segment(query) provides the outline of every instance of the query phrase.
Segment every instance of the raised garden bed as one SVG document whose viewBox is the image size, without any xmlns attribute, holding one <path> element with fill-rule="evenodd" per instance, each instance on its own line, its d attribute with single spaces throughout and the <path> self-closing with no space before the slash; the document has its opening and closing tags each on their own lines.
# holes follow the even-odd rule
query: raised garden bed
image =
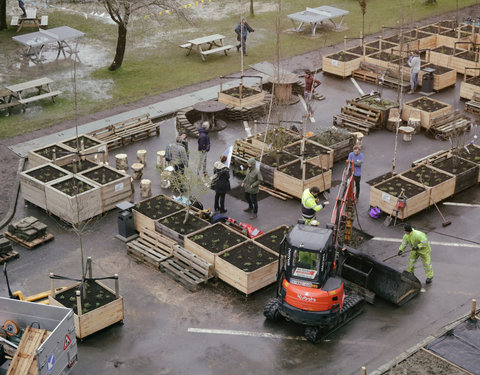
<svg viewBox="0 0 480 375">
<path fill-rule="evenodd" d="M 432 163 L 433 166 L 441 170 L 456 176 L 455 179 L 455 186 L 454 193 L 457 193 L 477 184 L 478 180 L 479 169 L 479 165 L 471 162 L 460 157 L 452 156 L 443 158 Z"/>
<path fill-rule="evenodd" d="M 262 160 L 260 164 L 260 169 L 263 179 L 266 184 L 273 185 L 274 183 L 274 173 L 277 168 L 282 165 L 287 164 L 295 160 L 298 160 L 299 157 L 286 152 L 280 151 L 277 153 L 269 152 L 271 153 L 263 155 Z M 258 156 L 257 160 L 261 159 Z"/>
<path fill-rule="evenodd" d="M 277 253 L 277 255 L 280 251 L 280 246 L 284 238 L 287 234 L 289 230 L 289 227 L 285 225 L 282 225 L 269 231 L 253 239 L 254 242 L 259 243 L 265 247 Z"/>
<path fill-rule="evenodd" d="M 47 183 L 69 175 L 69 173 L 62 169 L 52 164 L 44 164 L 20 173 L 20 183 L 22 195 L 24 200 L 34 204 L 46 210 L 46 202 L 45 187 Z"/>
<path fill-rule="evenodd" d="M 276 274 L 278 266 L 278 255 L 272 251 L 250 240 L 235 246 L 215 258 L 215 270 L 219 278 L 240 291 L 248 295 L 276 281 Z"/>
<path fill-rule="evenodd" d="M 133 211 L 135 229 L 140 232 L 142 227 L 154 231 L 155 229 L 155 221 L 166 216 L 184 209 L 185 206 L 162 194 L 146 199 L 135 204 Z"/>
<path fill-rule="evenodd" d="M 82 339 L 115 323 L 123 321 L 124 317 L 124 312 L 123 297 L 116 296 L 115 292 L 100 282 L 95 280 L 86 280 L 86 298 L 83 298 L 83 293 L 81 293 L 81 311 L 79 311 L 77 304 L 76 292 L 81 284 L 78 283 L 73 286 L 63 290 L 57 294 L 49 296 L 49 304 L 55 306 L 67 307 L 72 309 L 74 313 L 75 327 L 75 331 L 77 338 Z"/>
<path fill-rule="evenodd" d="M 132 188 L 131 177 L 127 174 L 106 165 L 97 166 L 89 170 L 82 172 L 81 175 L 93 181 L 100 186 L 101 190 L 102 208 L 103 212 L 110 210 L 115 208 L 116 204 L 122 201 L 128 200 L 132 193 Z"/>
<path fill-rule="evenodd" d="M 299 140 L 302 138 L 299 133 L 279 126 L 267 131 L 266 138 L 265 135 L 265 131 L 248 138 L 251 142 L 252 146 L 258 149 L 262 149 L 267 150 L 270 144 L 273 149 L 275 149 L 277 144 L 278 145 L 283 147 L 289 144 Z"/>
<path fill-rule="evenodd" d="M 263 101 L 265 97 L 265 91 L 252 88 L 246 86 L 240 85 L 235 87 L 222 91 L 218 93 L 218 101 L 222 103 L 236 107 L 243 107 L 258 103 Z"/>
<path fill-rule="evenodd" d="M 475 164 L 480 167 L 480 147 L 474 144 L 469 144 L 464 147 L 457 150 L 457 154 L 462 158 L 467 160 Z M 480 182 L 480 169 L 479 172 L 478 182 Z M 468 152 L 464 149 L 467 148 Z"/>
<path fill-rule="evenodd" d="M 435 72 L 433 74 L 433 90 L 439 91 L 447 87 L 454 86 L 456 83 L 457 77 L 457 73 L 455 69 L 450 68 L 442 66 L 432 64 L 428 64 L 424 66 L 421 69 L 428 68 L 435 69 Z M 425 72 L 421 70 L 419 74 L 419 81 L 421 84 Z"/>
<path fill-rule="evenodd" d="M 350 54 L 355 54 L 361 56 L 367 55 L 368 54 L 372 54 L 378 52 L 378 49 L 372 48 L 371 47 L 365 48 L 361 46 L 357 46 L 346 50 L 344 51 Z"/>
<path fill-rule="evenodd" d="M 303 155 L 306 161 L 318 166 L 328 169 L 333 167 L 333 150 L 314 141 L 309 139 L 304 142 L 304 146 Z M 294 143 L 285 147 L 285 151 L 294 155 L 301 157 L 301 147 L 302 141 L 298 141 Z"/>
<path fill-rule="evenodd" d="M 480 95 L 480 77 L 476 76 L 470 77 L 465 76 L 461 83 L 460 90 L 460 98 L 462 98 L 468 100 L 472 100 L 475 94 Z"/>
<path fill-rule="evenodd" d="M 426 165 L 420 165 L 410 170 L 402 173 L 401 175 L 426 187 L 430 190 L 430 200 L 436 203 L 454 194 L 455 184 L 455 177 L 433 167 Z"/>
<path fill-rule="evenodd" d="M 108 162 L 108 154 L 107 143 L 98 140 L 93 137 L 86 134 L 77 136 L 79 137 L 74 137 L 70 138 L 59 143 L 60 145 L 64 145 L 76 151 L 81 152 L 82 158 L 87 159 L 96 163 L 104 162 Z"/>
<path fill-rule="evenodd" d="M 184 238 L 189 234 L 197 231 L 211 225 L 210 223 L 196 216 L 194 211 L 190 210 L 189 216 L 187 222 L 184 224 L 186 209 L 172 214 L 156 221 L 155 224 L 155 230 L 176 241 L 182 246 L 184 246 Z"/>
<path fill-rule="evenodd" d="M 365 48 L 372 48 L 378 50 L 376 51 L 381 51 L 390 52 L 391 48 L 395 48 L 399 45 L 398 44 L 383 40 L 377 40 L 365 44 Z"/>
<path fill-rule="evenodd" d="M 352 149 L 356 139 L 353 134 L 344 129 L 333 127 L 331 127 L 320 131 L 313 136 L 309 138 L 314 141 L 333 150 L 333 161 L 336 162 L 341 160 L 345 161 Z"/>
<path fill-rule="evenodd" d="M 343 78 L 351 76 L 352 72 L 360 67 L 360 63 L 363 61 L 363 57 L 356 54 L 352 54 L 344 51 L 340 51 L 323 57 L 322 60 L 322 68 L 323 72 L 330 73 L 339 76 Z"/>
<path fill-rule="evenodd" d="M 53 158 L 55 154 L 55 161 L 58 161 L 66 159 L 71 160 L 73 149 L 66 146 L 62 146 L 58 144 L 53 144 L 45 147 L 39 148 L 32 150 L 28 151 L 28 155 L 29 167 L 32 168 L 48 163 L 53 162 Z"/>
<path fill-rule="evenodd" d="M 365 182 L 371 186 L 373 186 L 385 181 L 397 175 L 391 172 L 386 172 L 388 173 L 383 174 L 368 181 Z"/>
<path fill-rule="evenodd" d="M 384 212 L 388 214 L 392 214 L 398 200 L 401 191 L 404 190 L 403 194 L 407 197 L 406 202 L 406 207 L 398 212 L 398 219 L 404 219 L 428 207 L 429 205 L 429 197 L 430 191 L 422 186 L 421 184 L 408 180 L 401 176 L 395 176 L 370 188 L 370 206 L 374 207 L 378 207 Z"/>
<path fill-rule="evenodd" d="M 213 265 L 215 264 L 215 257 L 219 254 L 232 247 L 247 240 L 247 237 L 238 233 L 221 223 L 217 223 L 212 226 L 201 229 L 185 237 L 184 241 L 185 249 L 190 251 Z"/>
<path fill-rule="evenodd" d="M 71 173 L 79 173 L 97 166 L 98 164 L 89 160 L 85 159 L 86 160 L 78 160 L 74 162 L 65 160 L 66 165 L 62 163 L 64 162 L 57 162 L 57 165 Z"/>
<path fill-rule="evenodd" d="M 389 52 L 380 51 L 380 52 L 367 56 L 365 56 L 365 62 L 373 64 L 379 66 L 387 68 L 391 68 L 394 66 L 391 64 L 397 64 L 399 59 L 400 59 L 400 56 L 393 53 Z"/>
<path fill-rule="evenodd" d="M 47 184 L 45 189 L 46 197 L 46 210 L 69 223 L 76 224 L 89 219 L 102 213 L 102 208 L 100 188 L 87 180 L 80 176 L 73 176 L 69 175 L 57 180 L 51 182 Z"/>
<path fill-rule="evenodd" d="M 480 66 L 479 61 L 479 56 L 477 52 L 471 51 L 467 51 L 457 50 L 457 53 L 452 57 L 451 62 L 449 66 L 457 71 L 457 73 L 471 75 L 477 75 L 479 74 L 478 70 L 474 69 L 468 69 L 466 72 L 465 68 L 479 68 Z"/>
<path fill-rule="evenodd" d="M 302 180 L 302 175 L 301 160 L 290 163 L 274 171 L 274 188 L 298 198 L 301 198 L 303 191 L 307 188 L 317 186 L 322 191 L 330 189 L 331 185 L 331 179 L 332 171 L 324 169 L 322 174 L 322 168 L 309 162 L 305 162 L 305 176 Z"/>
<path fill-rule="evenodd" d="M 455 52 L 454 48 L 442 45 L 441 45 L 429 51 L 429 62 L 433 64 L 452 68 L 452 64 L 451 62 Z"/>
<path fill-rule="evenodd" d="M 416 109 L 420 111 L 421 126 L 428 130 L 431 127 L 433 118 L 437 116 L 449 113 L 451 110 L 451 105 L 446 103 L 441 102 L 431 98 L 424 96 L 407 102 L 403 104 L 402 119 L 407 121 L 410 116 L 412 109 Z"/>
<path fill-rule="evenodd" d="M 456 46 L 456 48 L 460 48 L 467 49 L 469 45 L 468 43 L 463 44 L 463 43 L 455 43 L 458 42 L 468 42 L 470 37 L 471 33 L 455 29 L 448 29 L 450 30 L 441 31 L 437 36 L 437 45 L 444 45 L 453 48 Z"/>
</svg>

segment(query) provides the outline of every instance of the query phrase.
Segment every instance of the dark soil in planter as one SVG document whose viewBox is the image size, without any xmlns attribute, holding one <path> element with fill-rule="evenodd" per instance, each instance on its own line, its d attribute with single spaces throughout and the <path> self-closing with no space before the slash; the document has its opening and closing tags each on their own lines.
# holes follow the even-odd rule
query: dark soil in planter
<svg viewBox="0 0 480 375">
<path fill-rule="evenodd" d="M 452 177 L 448 175 L 435 170 L 426 166 L 422 165 L 422 166 L 417 167 L 410 171 L 402 174 L 405 177 L 411 180 L 421 183 L 428 187 L 432 187 L 452 178 Z"/>
<path fill-rule="evenodd" d="M 383 61 L 389 62 L 393 62 L 399 59 L 400 57 L 400 56 L 382 51 L 380 52 L 379 52 L 370 56 L 372 58 Z"/>
<path fill-rule="evenodd" d="M 201 246 L 213 253 L 218 253 L 242 242 L 248 239 L 228 229 L 222 225 L 214 225 L 214 226 L 207 228 L 203 231 L 190 237 L 191 240 Z"/>
<path fill-rule="evenodd" d="M 68 175 L 64 172 L 60 171 L 60 170 L 48 165 L 45 166 L 37 169 L 26 173 L 28 175 L 44 183 L 55 180 L 56 179 Z"/>
<path fill-rule="evenodd" d="M 385 41 L 393 43 L 398 45 L 399 44 L 400 44 L 401 39 L 400 34 L 399 34 L 386 38 L 384 38 Z M 414 38 L 404 35 L 403 36 L 403 43 L 406 43 L 416 38 Z"/>
<path fill-rule="evenodd" d="M 373 98 L 366 98 L 364 99 L 359 101 L 359 103 L 363 104 L 376 109 L 386 110 L 392 108 L 399 107 L 397 106 L 399 105 L 392 101 L 387 99 Z"/>
<path fill-rule="evenodd" d="M 473 51 L 464 51 L 455 55 L 456 57 L 470 61 L 476 62 L 477 60 L 478 62 L 478 54 Z"/>
<path fill-rule="evenodd" d="M 447 104 L 442 103 L 435 101 L 432 100 L 427 97 L 422 97 L 414 101 L 406 103 L 408 105 L 415 108 L 428 112 L 434 112 L 446 107 L 447 107 Z"/>
<path fill-rule="evenodd" d="M 83 298 L 83 293 L 81 293 L 82 313 L 84 314 L 103 306 L 117 299 L 115 295 L 101 286 L 93 280 L 86 280 L 86 299 Z M 76 292 L 80 288 L 72 288 L 64 292 L 61 292 L 55 296 L 55 300 L 68 308 L 72 308 L 75 314 L 77 313 L 77 307 Z"/>
<path fill-rule="evenodd" d="M 440 33 L 445 30 L 443 28 L 432 25 L 428 25 L 428 26 L 423 27 L 418 30 L 424 32 L 435 34 Z"/>
<path fill-rule="evenodd" d="M 117 172 L 103 166 L 98 168 L 94 170 L 84 173 L 83 175 L 88 178 L 100 184 L 104 185 L 110 183 L 110 182 L 118 180 L 124 177 L 123 175 Z"/>
<path fill-rule="evenodd" d="M 292 134 L 286 131 L 282 127 L 268 131 L 265 141 L 264 138 L 266 133 L 261 133 L 257 135 L 256 139 L 259 141 L 264 142 L 268 145 L 272 144 L 273 146 L 278 145 L 285 146 L 301 139 L 301 136 L 296 134 Z"/>
<path fill-rule="evenodd" d="M 468 160 L 477 164 L 480 164 L 480 148 L 478 147 L 474 147 L 473 145 L 469 145 L 467 146 L 468 152 L 464 148 L 460 148 L 458 151 L 458 156 Z"/>
<path fill-rule="evenodd" d="M 62 142 L 64 144 L 74 149 L 80 150 L 81 148 L 81 143 L 83 140 L 84 149 L 88 149 L 98 145 L 102 143 L 83 136 L 78 137 L 78 143 L 76 138 L 68 141 Z"/>
<path fill-rule="evenodd" d="M 162 195 L 159 195 L 150 199 L 137 203 L 134 208 L 137 211 L 154 220 L 164 217 L 185 208 L 186 207 Z"/>
<path fill-rule="evenodd" d="M 281 227 L 271 232 L 264 234 L 259 237 L 254 239 L 255 241 L 276 252 L 279 253 L 280 249 L 280 245 L 282 241 L 287 234 L 289 229 L 288 227 Z"/>
<path fill-rule="evenodd" d="M 277 155 L 279 159 L 272 154 L 268 154 L 263 156 L 262 159 L 262 163 L 269 166 L 273 167 L 277 167 L 286 164 L 295 160 L 299 158 L 297 156 L 288 154 L 284 152 L 281 152 L 281 153 Z"/>
<path fill-rule="evenodd" d="M 426 190 L 425 188 L 417 186 L 398 177 L 395 178 L 377 185 L 376 188 L 393 196 L 398 197 L 403 187 L 404 190 L 404 194 L 408 199 Z"/>
<path fill-rule="evenodd" d="M 474 76 L 466 79 L 466 83 L 478 86 L 480 86 L 480 76 Z"/>
<path fill-rule="evenodd" d="M 351 48 L 346 50 L 347 53 L 354 54 L 362 56 L 363 54 L 363 50 L 362 46 L 356 46 L 358 47 Z M 367 50 L 367 54 L 372 53 L 378 52 L 378 50 L 373 48 L 370 48 L 371 52 L 368 52 Z"/>
<path fill-rule="evenodd" d="M 466 160 L 459 158 L 450 157 L 450 158 L 440 161 L 433 163 L 433 166 L 447 172 L 451 173 L 455 175 L 459 175 L 475 167 L 472 163 Z"/>
<path fill-rule="evenodd" d="M 240 245 L 234 249 L 223 254 L 220 257 L 245 272 L 251 272 L 275 261 L 278 258 L 273 254 L 268 252 L 253 242 L 249 242 Z"/>
<path fill-rule="evenodd" d="M 426 38 L 430 36 L 431 36 L 431 34 L 426 32 L 418 31 L 417 35 L 417 39 L 421 39 Z"/>
<path fill-rule="evenodd" d="M 310 158 L 315 157 L 323 153 L 324 154 L 328 154 L 329 151 L 320 145 L 317 145 L 311 142 L 306 141 L 305 143 L 304 150 L 304 155 L 307 159 Z M 291 145 L 285 148 L 285 151 L 297 156 L 301 157 L 301 143 L 296 143 L 298 144 Z"/>
<path fill-rule="evenodd" d="M 328 56 L 327 57 L 334 60 L 341 61 L 345 62 L 354 60 L 359 58 L 359 56 L 345 52 L 346 51 L 342 51 Z"/>
<path fill-rule="evenodd" d="M 262 92 L 245 86 L 242 87 L 241 95 L 241 99 L 243 99 L 260 93 Z M 222 93 L 236 98 L 240 98 L 240 86 L 238 86 L 222 91 Z"/>
<path fill-rule="evenodd" d="M 76 166 L 76 172 L 79 173 L 86 170 L 96 166 L 99 165 L 95 163 L 88 160 L 80 160 L 75 162 Z M 70 163 L 60 167 L 67 170 L 72 173 L 74 172 L 74 163 L 72 162 Z"/>
<path fill-rule="evenodd" d="M 381 47 L 382 51 L 383 50 L 396 47 L 398 45 L 384 40 L 382 40 Z M 376 48 L 374 49 L 380 50 L 380 41 L 378 40 L 366 44 L 367 47 Z"/>
<path fill-rule="evenodd" d="M 432 50 L 432 51 L 440 53 L 451 56 L 454 55 L 454 49 L 450 47 L 444 46 L 440 46 L 433 49 Z"/>
<path fill-rule="evenodd" d="M 160 220 L 159 223 L 180 234 L 185 235 L 189 234 L 210 225 L 210 224 L 196 217 L 191 210 L 187 222 L 184 224 L 183 222 L 185 218 L 185 211 L 182 211 L 167 217 Z"/>
<path fill-rule="evenodd" d="M 70 179 L 60 182 L 51 186 L 55 187 L 54 188 L 70 196 L 74 196 L 85 192 L 94 188 L 95 187 L 74 177 L 70 178 Z"/>
<path fill-rule="evenodd" d="M 352 134 L 342 129 L 336 128 L 328 128 L 327 130 L 321 131 L 310 138 L 312 140 L 320 144 L 328 147 L 349 139 L 353 139 L 354 137 Z"/>
<path fill-rule="evenodd" d="M 435 69 L 434 75 L 440 75 L 446 73 L 451 72 L 453 69 L 446 67 L 441 66 L 432 64 L 428 64 L 423 67 L 424 68 L 430 68 Z"/>
<path fill-rule="evenodd" d="M 301 165 L 300 160 L 296 162 L 288 165 L 279 169 L 282 172 L 298 179 L 302 179 L 302 170 L 300 166 Z M 322 168 L 318 166 L 314 165 L 310 163 L 305 163 L 305 180 L 312 178 L 321 174 L 322 172 Z"/>
<path fill-rule="evenodd" d="M 456 20 L 445 20 L 435 23 L 435 25 L 436 25 L 447 28 L 452 29 L 456 28 L 458 25 Z"/>
<path fill-rule="evenodd" d="M 368 184 L 372 186 L 373 186 L 384 181 L 385 181 L 394 176 L 395 175 L 391 173 L 393 172 L 388 172 L 386 173 L 381 175 L 366 182 Z"/>
<path fill-rule="evenodd" d="M 444 31 L 446 32 L 441 32 L 441 35 L 450 37 L 454 38 L 458 38 L 458 32 L 459 31 L 451 29 L 453 30 Z M 460 32 L 460 38 L 465 38 L 469 36 L 470 34 L 471 33 L 464 32 Z"/>
<path fill-rule="evenodd" d="M 35 151 L 35 153 L 44 157 L 50 160 L 53 160 L 53 153 L 55 149 L 57 159 L 69 154 L 72 152 L 58 145 L 53 145 L 42 149 Z"/>
</svg>

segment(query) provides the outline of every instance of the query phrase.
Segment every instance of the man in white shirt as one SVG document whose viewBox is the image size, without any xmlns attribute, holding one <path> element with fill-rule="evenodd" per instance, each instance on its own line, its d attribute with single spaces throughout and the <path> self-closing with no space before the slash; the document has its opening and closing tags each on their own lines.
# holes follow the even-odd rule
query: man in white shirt
<svg viewBox="0 0 480 375">
<path fill-rule="evenodd" d="M 420 69 L 421 62 L 420 57 L 417 51 L 412 51 L 408 63 L 410 67 L 411 77 L 410 79 L 411 89 L 408 93 L 413 94 L 418 84 L 418 76 Z"/>
</svg>

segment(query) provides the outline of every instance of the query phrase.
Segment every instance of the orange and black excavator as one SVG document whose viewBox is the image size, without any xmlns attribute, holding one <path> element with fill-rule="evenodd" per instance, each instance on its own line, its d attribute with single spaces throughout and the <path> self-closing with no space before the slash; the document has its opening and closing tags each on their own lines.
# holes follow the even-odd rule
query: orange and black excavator
<svg viewBox="0 0 480 375">
<path fill-rule="evenodd" d="M 346 237 L 350 235 L 355 211 L 355 203 L 353 191 L 353 164 L 347 162 L 333 212 L 331 222 L 326 228 L 297 223 L 283 240 L 279 253 L 279 263 L 277 277 L 276 297 L 269 300 L 264 309 L 264 316 L 271 321 L 277 321 L 283 318 L 306 326 L 305 335 L 307 340 L 315 343 L 320 342 L 323 338 L 361 313 L 365 302 L 364 298 L 355 294 L 346 295 L 343 277 L 349 275 L 352 282 L 359 280 L 363 283 L 361 287 L 379 292 L 380 296 L 398 305 L 402 304 L 420 292 L 421 285 L 417 278 L 404 281 L 398 271 L 378 262 L 371 258 L 343 245 Z M 385 293 L 383 284 L 387 285 L 389 290 Z"/>
</svg>

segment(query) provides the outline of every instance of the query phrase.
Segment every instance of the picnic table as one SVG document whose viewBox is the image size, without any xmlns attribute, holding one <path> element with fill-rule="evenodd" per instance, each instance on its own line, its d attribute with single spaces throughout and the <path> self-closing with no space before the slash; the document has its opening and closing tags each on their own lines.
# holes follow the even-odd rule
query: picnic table
<svg viewBox="0 0 480 375">
<path fill-rule="evenodd" d="M 349 14 L 349 11 L 344 10 L 337 8 L 329 6 L 319 6 L 321 7 L 311 8 L 307 7 L 306 10 L 288 15 L 288 18 L 290 18 L 296 31 L 299 32 L 304 23 L 309 23 L 312 27 L 312 36 L 315 36 L 316 29 L 319 24 L 323 24 L 323 21 L 330 20 L 334 25 L 336 29 L 340 28 L 343 22 L 345 15 Z M 338 25 L 337 25 L 333 19 L 333 18 L 342 17 Z M 295 21 L 299 22 L 298 26 L 296 25 Z"/>
<path fill-rule="evenodd" d="M 201 114 L 201 119 L 197 126 L 199 128 L 204 121 L 208 121 L 210 125 L 210 131 L 217 131 L 225 129 L 227 125 L 225 121 L 215 118 L 215 113 L 218 113 L 222 111 L 226 108 L 226 104 L 214 100 L 199 102 L 194 104 L 193 108 Z"/>
<path fill-rule="evenodd" d="M 11 26 L 17 26 L 17 32 L 21 31 L 22 27 L 31 27 L 40 29 L 40 27 L 48 27 L 48 16 L 43 16 L 40 18 L 38 18 L 37 13 L 37 8 L 25 8 L 26 16 L 13 16 L 11 20 Z"/>
<path fill-rule="evenodd" d="M 190 40 L 186 43 L 179 46 L 188 50 L 186 56 L 190 55 L 191 51 L 194 49 L 198 51 L 203 61 L 205 61 L 205 56 L 217 52 L 221 52 L 223 51 L 226 56 L 228 50 L 234 47 L 233 45 L 224 45 L 223 42 L 225 36 L 218 34 L 214 34 L 212 35 L 206 36 Z M 204 48 L 201 47 L 204 46 Z"/>
<path fill-rule="evenodd" d="M 11 92 L 10 100 L 15 97 L 18 101 L 18 103 L 25 104 L 36 101 L 46 98 L 52 98 L 52 101 L 54 101 L 55 96 L 61 94 L 61 91 L 51 91 L 50 84 L 54 82 L 52 79 L 45 77 L 33 80 L 14 85 L 6 86 L 5 89 Z M 36 95 L 27 98 L 23 96 L 24 92 L 31 89 L 37 89 Z"/>
<path fill-rule="evenodd" d="M 52 43 L 57 43 L 58 52 L 56 57 L 58 58 L 61 52 L 66 58 L 65 50 L 69 55 L 78 54 L 78 39 L 86 34 L 68 26 L 62 26 L 47 30 L 43 30 L 41 29 L 37 32 L 11 37 L 12 39 L 26 47 L 25 54 L 28 55 L 33 55 L 40 61 L 45 45 Z M 72 45 L 68 43 L 75 42 Z"/>
</svg>

